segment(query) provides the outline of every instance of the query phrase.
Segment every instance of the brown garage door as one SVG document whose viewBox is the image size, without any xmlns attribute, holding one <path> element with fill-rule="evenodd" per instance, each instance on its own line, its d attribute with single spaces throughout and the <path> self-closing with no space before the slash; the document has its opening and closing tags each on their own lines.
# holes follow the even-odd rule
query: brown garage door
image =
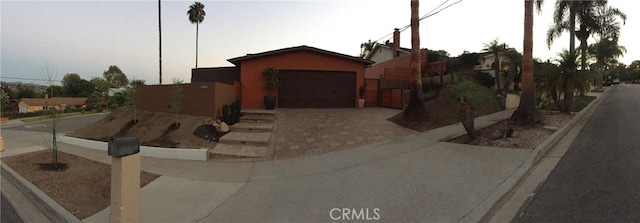
<svg viewBox="0 0 640 223">
<path fill-rule="evenodd" d="M 355 107 L 356 76 L 355 72 L 315 71 L 284 70 L 280 70 L 280 87 L 278 91 L 278 106 L 281 108 L 350 108 Z"/>
</svg>

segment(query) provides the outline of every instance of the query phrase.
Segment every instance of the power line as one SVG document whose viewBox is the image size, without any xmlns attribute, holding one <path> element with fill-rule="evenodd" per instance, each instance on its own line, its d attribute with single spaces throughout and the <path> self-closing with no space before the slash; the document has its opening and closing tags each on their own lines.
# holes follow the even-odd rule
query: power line
<svg viewBox="0 0 640 223">
<path fill-rule="evenodd" d="M 19 80 L 23 80 L 40 81 L 49 81 L 47 80 L 32 78 L 15 77 L 9 77 L 3 76 L 1 77 L 0 78 L 1 79 L 8 79 Z M 56 81 L 61 82 L 61 80 L 53 80 L 51 81 Z"/>
<path fill-rule="evenodd" d="M 437 14 L 446 9 L 463 1 L 464 0 L 459 0 L 455 2 L 450 4 L 445 7 L 438 10 L 438 8 L 442 7 L 445 4 L 451 0 L 446 0 L 436 7 L 427 13 L 418 20 L 421 21 L 432 16 Z M 398 30 L 401 32 L 402 32 L 409 28 L 412 25 L 409 24 L 409 25 L 404 26 Z M 393 34 L 393 32 L 390 33 L 374 41 L 375 42 L 377 42 Z"/>
</svg>

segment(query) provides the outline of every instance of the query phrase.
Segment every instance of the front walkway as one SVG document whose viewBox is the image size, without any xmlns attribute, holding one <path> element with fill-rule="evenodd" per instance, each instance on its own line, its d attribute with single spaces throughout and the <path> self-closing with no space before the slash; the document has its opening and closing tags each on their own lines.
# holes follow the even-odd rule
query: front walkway
<svg viewBox="0 0 640 223">
<path fill-rule="evenodd" d="M 401 112 L 401 110 L 375 107 L 368 107 L 364 109 L 355 109 L 351 108 L 339 109 L 279 109 L 277 113 L 277 125 L 274 155 L 273 159 L 279 159 L 325 153 L 389 140 L 408 135 L 411 131 L 385 120 Z"/>
</svg>

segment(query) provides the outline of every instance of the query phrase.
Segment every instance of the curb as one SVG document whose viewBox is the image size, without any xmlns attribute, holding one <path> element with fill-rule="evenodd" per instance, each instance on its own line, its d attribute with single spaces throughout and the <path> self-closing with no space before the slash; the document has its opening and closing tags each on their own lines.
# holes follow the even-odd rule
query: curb
<svg viewBox="0 0 640 223">
<path fill-rule="evenodd" d="M 16 188 L 24 194 L 28 199 L 32 200 L 35 205 L 48 217 L 55 222 L 69 222 L 80 223 L 81 221 L 73 215 L 34 185 L 25 179 L 4 163 L 0 161 L 0 168 L 5 177 L 14 184 Z"/>
<path fill-rule="evenodd" d="M 142 156 L 158 158 L 169 159 L 186 160 L 207 161 L 208 155 L 208 149 L 193 149 L 185 148 L 181 149 L 171 148 L 167 148 L 144 146 L 140 146 L 140 153 Z M 65 143 L 73 145 L 80 146 L 92 149 L 104 151 L 106 155 L 107 151 L 108 143 L 99 141 L 90 140 L 72 137 L 64 136 L 65 137 L 60 137 L 59 141 Z"/>
<path fill-rule="evenodd" d="M 533 150 L 517 171 L 513 173 L 510 177 L 500 184 L 496 190 L 492 193 L 475 208 L 461 219 L 459 222 L 486 222 L 492 210 L 499 208 L 502 204 L 498 205 L 499 201 L 506 199 L 511 195 L 509 195 L 531 170 L 561 138 L 566 135 L 569 130 L 580 120 L 584 117 L 585 113 L 597 107 L 609 91 L 605 91 L 604 93 L 593 101 L 582 110 L 566 125 L 555 132 Z"/>
</svg>

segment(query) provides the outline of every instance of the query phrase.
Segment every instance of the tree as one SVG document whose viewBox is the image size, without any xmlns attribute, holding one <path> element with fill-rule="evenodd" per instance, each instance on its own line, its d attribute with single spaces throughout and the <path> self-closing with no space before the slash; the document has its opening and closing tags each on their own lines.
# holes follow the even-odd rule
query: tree
<svg viewBox="0 0 640 223">
<path fill-rule="evenodd" d="M 36 98 L 37 96 L 36 92 L 30 87 L 22 84 L 18 84 L 16 87 L 17 90 L 15 99 L 28 98 Z"/>
<path fill-rule="evenodd" d="M 475 66 L 480 64 L 479 62 L 480 54 L 476 53 L 470 53 L 466 51 L 465 52 L 457 57 L 450 60 L 449 64 L 451 70 L 455 72 L 460 72 L 466 76 L 468 81 L 469 80 L 473 80 L 473 78 L 474 70 Z"/>
<path fill-rule="evenodd" d="M 9 103 L 9 98 L 10 100 L 8 93 L 5 92 L 4 89 L 0 89 L 0 108 L 1 110 L 4 106 L 5 105 Z"/>
<path fill-rule="evenodd" d="M 0 89 L 4 91 L 7 95 L 9 99 L 7 100 L 12 100 L 16 98 L 16 95 L 10 87 L 3 82 L 1 83 L 0 84 L 1 85 Z"/>
<path fill-rule="evenodd" d="M 161 25 L 161 0 L 158 0 L 158 19 L 159 37 L 159 83 L 161 86 L 162 82 L 162 44 Z"/>
<path fill-rule="evenodd" d="M 521 68 L 522 62 L 522 55 L 518 52 L 514 50 L 508 50 L 503 53 L 503 55 L 508 63 L 508 73 L 506 79 L 505 78 L 503 89 L 506 89 L 510 87 L 514 80 L 518 72 Z"/>
<path fill-rule="evenodd" d="M 55 109 L 46 109 L 46 113 L 50 116 L 51 123 L 49 127 L 51 128 L 52 142 L 51 148 L 52 150 L 52 162 L 54 170 L 63 170 L 67 167 L 59 164 L 57 150 L 58 152 L 57 139 L 57 133 L 58 119 L 57 115 L 58 111 Z M 43 79 L 49 86 L 50 92 L 47 92 L 51 98 L 56 96 L 54 91 L 53 84 L 57 76 L 57 72 L 47 64 L 41 68 L 41 74 Z M 46 101 L 45 99 L 45 106 L 47 106 Z"/>
<path fill-rule="evenodd" d="M 377 43 L 378 42 L 373 42 L 369 39 L 368 41 L 363 43 L 360 45 L 361 51 L 360 57 L 363 58 L 370 54 L 373 49 Z"/>
<path fill-rule="evenodd" d="M 173 79 L 172 79 L 174 86 L 172 94 L 172 99 L 170 107 L 172 112 L 173 111 L 176 115 L 176 117 L 175 126 L 179 126 L 179 113 L 181 109 L 181 105 L 183 98 L 182 86 L 183 80 L 175 78 Z"/>
<path fill-rule="evenodd" d="M 562 111 L 564 109 L 560 103 L 560 97 L 562 89 L 560 88 L 561 79 L 560 75 L 561 71 L 559 67 L 555 64 L 551 63 L 547 61 L 543 63 L 536 63 L 534 67 L 534 73 L 536 81 L 536 91 L 542 100 L 541 103 L 543 104 L 547 104 L 545 99 L 551 98 L 553 103 L 555 104 L 558 111 Z"/>
<path fill-rule="evenodd" d="M 561 87 L 564 91 L 563 96 L 564 103 L 560 111 L 566 113 L 570 113 L 570 107 L 573 101 L 573 97 L 574 91 L 576 87 L 575 81 L 577 77 L 575 68 L 578 60 L 578 54 L 574 51 L 565 50 L 558 54 L 559 58 L 554 60 L 560 64 L 561 78 Z"/>
<path fill-rule="evenodd" d="M 145 80 L 139 79 L 134 79 L 130 81 L 129 85 L 132 86 L 137 86 L 146 85 Z"/>
<path fill-rule="evenodd" d="M 599 0 L 595 1 L 582 1 L 574 4 L 578 7 L 577 18 L 580 22 L 579 28 L 576 32 L 576 36 L 580 41 L 580 46 L 582 58 L 581 59 L 581 70 L 586 70 L 587 64 L 586 65 L 587 57 L 588 45 L 587 41 L 594 33 L 604 38 L 605 36 L 618 39 L 620 31 L 620 25 L 615 18 L 621 18 L 625 23 L 626 19 L 626 15 L 616 8 L 606 6 L 607 1 Z"/>
<path fill-rule="evenodd" d="M 588 49 L 589 53 L 596 59 L 596 65 L 598 72 L 598 78 L 596 78 L 596 85 L 599 90 L 602 85 L 602 76 L 606 67 L 616 59 L 626 53 L 626 47 L 618 45 L 617 38 L 610 38 L 602 37 L 599 41 L 595 43 L 590 45 Z"/>
<path fill-rule="evenodd" d="M 189 8 L 188 12 L 187 12 L 189 20 L 192 24 L 196 24 L 196 63 L 195 68 L 198 68 L 198 38 L 199 24 L 203 22 L 206 12 L 205 14 L 204 7 L 205 7 L 202 3 L 198 2 L 194 2 Z"/>
<path fill-rule="evenodd" d="M 108 68 L 108 70 L 104 71 L 103 74 L 104 79 L 108 82 L 111 88 L 118 88 L 127 86 L 128 82 L 128 78 L 127 77 L 116 65 L 113 65 Z"/>
<path fill-rule="evenodd" d="M 500 61 L 499 56 L 502 51 L 506 50 L 506 44 L 504 43 L 499 43 L 498 39 L 494 39 L 493 41 L 484 44 L 484 48 L 482 50 L 485 52 L 493 54 L 494 58 L 494 63 L 491 65 L 494 70 L 495 79 L 496 83 L 496 87 L 499 88 L 501 86 L 500 77 Z"/>
<path fill-rule="evenodd" d="M 459 118 L 464 127 L 468 134 L 471 139 L 475 139 L 477 136 L 474 125 L 474 119 L 477 114 L 475 107 L 479 106 L 485 98 L 491 98 L 491 96 L 485 93 L 480 86 L 470 81 L 462 81 L 457 83 L 448 85 L 444 88 L 443 92 L 452 96 L 456 99 L 457 103 L 458 112 Z"/>
<path fill-rule="evenodd" d="M 110 87 L 110 83 L 103 78 L 99 77 L 95 77 L 90 80 L 90 81 L 95 88 L 95 91 L 90 95 L 90 99 L 91 97 L 93 102 L 94 99 L 96 104 L 104 109 L 106 109 L 108 104 L 108 91 Z"/>
<path fill-rule="evenodd" d="M 411 6 L 410 4 L 411 12 L 410 22 L 411 28 L 411 46 L 412 44 L 410 63 L 411 68 L 410 91 L 410 95 L 408 105 L 404 112 L 405 120 L 409 120 L 414 121 L 420 124 L 424 123 L 426 109 L 424 107 L 422 86 L 421 65 L 421 57 L 419 23 L 418 15 L 419 11 L 419 0 L 411 0 Z"/>
<path fill-rule="evenodd" d="M 522 89 L 520 102 L 518 107 L 509 120 L 517 124 L 535 124 L 542 123 L 542 119 L 540 114 L 536 107 L 535 98 L 535 84 L 533 74 L 533 60 L 532 56 L 533 42 L 533 20 L 534 2 L 537 6 L 538 11 L 540 10 L 541 0 L 531 1 L 533 0 L 524 0 L 525 7 L 524 20 L 523 56 L 522 75 Z"/>
<path fill-rule="evenodd" d="M 62 94 L 63 90 L 62 86 L 55 85 L 51 85 L 47 87 L 45 91 L 51 96 L 53 97 L 53 95 L 58 96 L 65 96 Z"/>
</svg>

